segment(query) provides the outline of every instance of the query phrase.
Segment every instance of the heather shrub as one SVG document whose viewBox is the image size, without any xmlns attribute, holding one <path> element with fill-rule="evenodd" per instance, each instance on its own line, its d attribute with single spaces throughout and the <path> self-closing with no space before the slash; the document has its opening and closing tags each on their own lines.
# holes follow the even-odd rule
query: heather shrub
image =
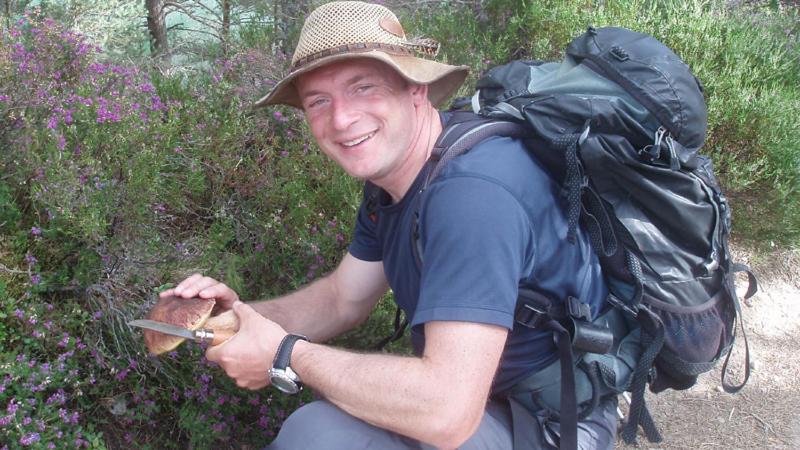
<svg viewBox="0 0 800 450">
<path fill-rule="evenodd" d="M 81 35 L 32 13 L 3 30 L 0 52 L 0 362 L 0 448 L 137 448 L 217 448 L 264 445 L 275 433 L 284 417 L 311 394 L 291 399 L 267 389 L 255 392 L 241 390 L 203 357 L 203 347 L 189 343 L 160 358 L 147 356 L 139 331 L 128 328 L 127 321 L 144 316 L 160 291 L 189 274 L 199 271 L 228 283 L 246 300 L 269 297 L 295 288 L 331 270 L 345 251 L 361 190 L 316 149 L 299 113 L 289 109 L 251 110 L 250 103 L 267 91 L 287 65 L 286 55 L 272 48 L 274 30 L 253 25 L 239 31 L 244 45 L 231 45 L 225 58 L 165 71 L 146 61 L 120 63 Z M 625 25 L 658 36 L 684 57 L 705 84 L 710 108 L 710 134 L 706 152 L 712 153 L 732 199 L 738 236 L 751 242 L 767 238 L 795 243 L 798 235 L 798 100 L 797 17 L 757 8 L 746 15 L 716 2 L 574 1 L 525 2 L 493 0 L 480 2 L 423 2 L 403 14 L 410 35 L 421 33 L 447 43 L 441 59 L 474 67 L 464 95 L 485 68 L 516 58 L 558 59 L 565 44 L 588 25 Z M 335 343 L 366 349 L 391 332 L 394 310 L 387 294 L 366 324 Z M 391 351 L 407 352 L 402 340 Z"/>
<path fill-rule="evenodd" d="M 193 448 L 218 447 L 231 438 L 256 445 L 266 444 L 288 412 L 309 397 L 289 398 L 268 391 L 244 392 L 203 358 L 203 349 L 190 343 L 161 358 L 147 357 L 140 333 L 127 327 L 128 320 L 145 315 L 160 289 L 195 271 L 219 278 L 235 288 L 244 299 L 255 299 L 292 289 L 332 269 L 344 252 L 360 190 L 314 148 L 299 115 L 289 110 L 251 111 L 249 104 L 269 87 L 270 74 L 285 63 L 253 48 L 202 68 L 165 74 L 104 59 L 102 50 L 51 20 L 29 15 L 9 28 L 0 62 L 0 126 L 2 178 L 0 185 L 0 254 L 2 258 L 0 305 L 1 364 L 9 369 L 0 387 L 0 441 L 10 446 L 121 447 L 148 445 L 157 448 L 188 445 Z"/>
</svg>

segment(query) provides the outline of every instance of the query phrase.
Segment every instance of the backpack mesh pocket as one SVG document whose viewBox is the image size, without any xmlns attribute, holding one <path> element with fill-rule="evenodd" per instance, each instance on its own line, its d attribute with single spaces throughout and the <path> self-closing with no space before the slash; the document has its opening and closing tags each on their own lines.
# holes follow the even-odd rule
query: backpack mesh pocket
<svg viewBox="0 0 800 450">
<path fill-rule="evenodd" d="M 726 353 L 733 341 L 734 310 L 727 290 L 723 288 L 705 303 L 691 307 L 684 307 L 664 304 L 654 300 L 649 303 L 652 310 L 660 317 L 664 327 L 664 345 L 655 362 L 656 370 L 656 378 L 651 385 L 651 390 L 658 392 L 666 388 L 683 389 L 690 387 L 696 382 L 697 376 L 712 369 L 720 356 Z"/>
</svg>

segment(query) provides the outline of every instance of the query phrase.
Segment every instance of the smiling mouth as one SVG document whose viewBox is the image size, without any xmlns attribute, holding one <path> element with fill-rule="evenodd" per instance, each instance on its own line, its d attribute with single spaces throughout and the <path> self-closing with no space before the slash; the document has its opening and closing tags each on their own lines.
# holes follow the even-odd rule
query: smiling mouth
<svg viewBox="0 0 800 450">
<path fill-rule="evenodd" d="M 349 147 L 353 147 L 371 138 L 375 135 L 375 132 L 372 132 L 368 134 L 350 141 L 342 142 L 341 143 L 342 146 Z"/>
</svg>

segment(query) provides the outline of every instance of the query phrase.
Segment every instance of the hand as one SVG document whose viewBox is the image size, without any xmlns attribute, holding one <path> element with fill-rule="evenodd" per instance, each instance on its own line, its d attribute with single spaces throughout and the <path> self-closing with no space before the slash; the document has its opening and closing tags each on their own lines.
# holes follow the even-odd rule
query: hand
<svg viewBox="0 0 800 450">
<path fill-rule="evenodd" d="M 222 344 L 208 348 L 206 355 L 207 359 L 218 363 L 229 376 L 234 379 L 239 387 L 255 390 L 262 388 L 270 384 L 268 373 L 272 365 L 278 346 L 283 338 L 288 334 L 281 326 L 261 315 L 248 305 L 237 300 L 233 305 L 233 310 L 239 318 L 239 330 L 235 335 Z"/>
<path fill-rule="evenodd" d="M 169 289 L 160 293 L 159 297 L 164 298 L 172 295 L 184 298 L 191 298 L 198 297 L 206 299 L 213 298 L 218 302 L 215 304 L 225 310 L 231 309 L 233 304 L 239 300 L 238 294 L 226 285 L 214 279 L 198 274 L 194 274 L 179 283 L 175 288 Z"/>
</svg>

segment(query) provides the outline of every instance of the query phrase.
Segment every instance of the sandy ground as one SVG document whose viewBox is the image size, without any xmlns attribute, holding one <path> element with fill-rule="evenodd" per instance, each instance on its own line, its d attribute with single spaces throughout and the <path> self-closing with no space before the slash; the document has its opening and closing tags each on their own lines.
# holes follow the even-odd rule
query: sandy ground
<svg viewBox="0 0 800 450">
<path fill-rule="evenodd" d="M 736 251 L 736 258 L 753 266 L 759 279 L 759 292 L 742 305 L 744 321 L 751 352 L 751 374 L 748 384 L 740 393 L 733 395 L 725 393 L 720 386 L 720 368 L 702 377 L 699 383 L 688 391 L 674 391 L 648 396 L 647 402 L 664 439 L 661 443 L 649 443 L 640 432 L 638 447 L 619 444 L 620 449 L 800 449 L 800 352 L 800 251 L 779 251 L 757 263 L 753 261 L 750 252 Z M 740 380 L 744 358 L 744 341 L 738 333 L 736 349 L 731 358 L 733 381 Z M 742 276 L 740 293 L 744 292 L 746 281 Z"/>
</svg>

